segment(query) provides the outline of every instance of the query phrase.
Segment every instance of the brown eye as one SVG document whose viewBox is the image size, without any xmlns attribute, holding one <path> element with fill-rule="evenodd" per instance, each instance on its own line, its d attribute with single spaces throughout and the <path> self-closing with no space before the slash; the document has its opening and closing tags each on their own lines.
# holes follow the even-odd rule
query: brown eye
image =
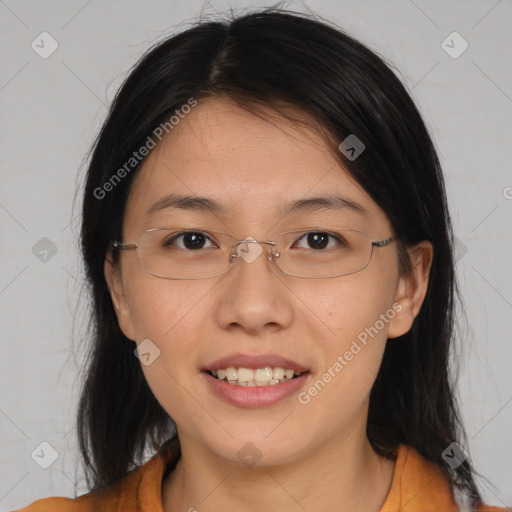
<svg viewBox="0 0 512 512">
<path fill-rule="evenodd" d="M 302 240 L 306 241 L 307 246 L 302 248 L 317 250 L 319 250 L 332 247 L 332 243 L 329 247 L 329 239 L 337 240 L 339 242 L 343 241 L 338 237 L 330 234 L 326 232 L 316 231 L 318 232 L 312 232 L 306 233 L 299 239 L 298 243 Z"/>
<path fill-rule="evenodd" d="M 174 235 L 168 239 L 163 242 L 163 246 L 169 246 L 174 245 L 181 249 L 190 250 L 195 250 L 204 248 L 205 243 L 209 242 L 211 240 L 204 233 L 192 231 L 188 231 Z M 178 243 L 174 243 L 178 240 L 182 240 Z"/>
</svg>

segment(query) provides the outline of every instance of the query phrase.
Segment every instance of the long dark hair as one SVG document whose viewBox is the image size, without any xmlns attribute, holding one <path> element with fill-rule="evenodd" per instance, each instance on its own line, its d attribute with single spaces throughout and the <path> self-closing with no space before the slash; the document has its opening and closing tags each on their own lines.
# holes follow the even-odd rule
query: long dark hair
<svg viewBox="0 0 512 512">
<path fill-rule="evenodd" d="M 469 459 L 454 470 L 443 461 L 441 454 L 454 440 L 465 446 L 465 437 L 456 404 L 450 369 L 450 356 L 455 335 L 455 307 L 459 292 L 454 273 L 453 235 L 440 164 L 427 129 L 408 92 L 383 58 L 324 19 L 273 7 L 221 20 L 202 20 L 190 28 L 158 43 L 139 60 L 118 92 L 93 147 L 84 190 L 81 233 L 81 246 L 91 298 L 91 342 L 77 418 L 79 443 L 89 488 L 95 490 L 112 485 L 143 461 L 146 450 L 156 450 L 163 441 L 176 435 L 173 421 L 155 399 L 134 356 L 134 346 L 120 330 L 103 273 L 105 256 L 113 239 L 121 237 L 125 205 L 130 185 L 141 163 L 126 166 L 135 151 L 155 135 L 155 129 L 194 97 L 199 103 L 202 98 L 223 94 L 254 113 L 270 106 L 288 117 L 291 105 L 322 127 L 327 143 L 340 162 L 388 216 L 397 235 L 402 275 L 410 270 L 406 247 L 424 239 L 433 243 L 434 255 L 426 298 L 408 334 L 389 341 L 370 398 L 367 435 L 375 451 L 390 458 L 399 444 L 409 445 L 439 468 L 456 491 L 462 491 L 474 505 L 481 503 Z M 337 145 L 352 133 L 366 145 L 364 153 L 352 162 L 340 153 Z"/>
</svg>

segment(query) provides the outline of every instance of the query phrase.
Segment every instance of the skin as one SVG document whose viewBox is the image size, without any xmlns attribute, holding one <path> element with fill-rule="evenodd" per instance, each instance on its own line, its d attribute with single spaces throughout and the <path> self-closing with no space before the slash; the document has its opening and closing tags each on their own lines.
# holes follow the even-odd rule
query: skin
<svg viewBox="0 0 512 512">
<path fill-rule="evenodd" d="M 135 253 L 122 251 L 118 267 L 105 260 L 105 275 L 123 334 L 138 344 L 147 337 L 160 348 L 160 357 L 142 369 L 156 398 L 176 423 L 183 454 L 175 469 L 163 482 L 164 511 L 196 509 L 203 512 L 219 510 L 220 502 L 224 511 L 297 511 L 344 510 L 379 511 L 390 489 L 395 462 L 377 456 L 365 435 L 369 394 L 380 365 L 387 339 L 407 333 L 424 300 L 433 253 L 431 243 L 424 241 L 408 249 L 414 268 L 408 277 L 399 275 L 396 243 L 375 250 L 369 265 L 363 271 L 336 279 L 301 279 L 284 275 L 269 261 L 260 257 L 249 265 L 240 260 L 227 274 L 209 279 L 184 281 L 159 279 L 144 272 Z M 294 126 L 276 113 L 270 122 L 241 109 L 228 99 L 212 98 L 200 102 L 149 155 L 132 186 L 124 218 L 123 243 L 135 242 L 145 229 L 188 222 L 230 232 L 241 240 L 248 235 L 264 241 L 306 220 L 313 221 L 322 211 L 283 220 L 276 209 L 284 202 L 337 191 L 364 206 L 370 213 L 369 219 L 343 212 L 345 223 L 369 233 L 375 241 L 394 235 L 386 214 L 332 156 L 316 130 Z M 222 400 L 209 389 L 199 369 L 207 363 L 236 352 L 255 354 L 274 352 L 297 361 L 310 368 L 306 389 L 326 371 L 366 327 L 373 326 L 380 316 L 398 302 L 403 307 L 308 405 L 302 405 L 295 394 L 275 405 L 256 409 L 241 409 Z M 208 196 L 229 207 L 224 217 L 209 213 L 169 210 L 148 218 L 145 213 L 153 203 L 170 192 Z M 236 454 L 249 441 L 263 454 L 256 466 L 245 467 Z"/>
</svg>

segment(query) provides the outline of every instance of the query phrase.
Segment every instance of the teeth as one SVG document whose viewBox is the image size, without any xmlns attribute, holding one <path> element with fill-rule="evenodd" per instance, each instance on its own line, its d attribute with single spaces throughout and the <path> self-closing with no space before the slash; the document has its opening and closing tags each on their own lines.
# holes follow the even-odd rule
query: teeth
<svg viewBox="0 0 512 512">
<path fill-rule="evenodd" d="M 241 381 L 249 382 L 254 380 L 254 376 L 255 372 L 253 369 L 243 368 L 238 368 L 237 375 L 238 373 L 238 380 Z"/>
<path fill-rule="evenodd" d="M 280 367 L 266 367 L 255 369 L 241 367 L 237 368 L 233 367 L 211 371 L 212 374 L 220 380 L 224 380 L 233 385 L 237 385 L 249 387 L 275 385 L 279 383 L 292 379 L 296 375 L 300 375 L 300 372 L 295 373 L 293 369 L 287 369 Z"/>
<path fill-rule="evenodd" d="M 235 368 L 233 367 L 227 367 L 225 371 L 225 378 L 229 381 L 236 381 L 238 378 L 237 372 Z"/>
<path fill-rule="evenodd" d="M 273 369 L 273 379 L 275 379 L 279 380 L 285 377 L 285 369 L 280 367 L 277 367 Z"/>
<path fill-rule="evenodd" d="M 254 373 L 254 379 L 258 382 L 267 382 L 271 380 L 273 375 L 273 371 L 271 367 L 263 367 L 265 368 L 260 368 L 255 370 Z M 293 369 L 292 372 L 293 374 Z"/>
</svg>

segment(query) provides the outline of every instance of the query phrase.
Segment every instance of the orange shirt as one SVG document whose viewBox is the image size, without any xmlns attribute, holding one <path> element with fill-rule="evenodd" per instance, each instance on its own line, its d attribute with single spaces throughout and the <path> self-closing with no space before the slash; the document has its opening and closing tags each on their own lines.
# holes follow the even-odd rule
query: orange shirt
<svg viewBox="0 0 512 512">
<path fill-rule="evenodd" d="M 27 507 L 12 512 L 98 512 L 163 512 L 162 501 L 162 482 L 167 464 L 173 459 L 174 450 L 170 450 L 167 445 L 167 449 L 162 449 L 143 465 L 133 470 L 119 483 L 111 487 L 102 495 L 90 493 L 74 499 L 60 497 L 40 498 Z M 457 510 L 448 483 L 437 467 L 419 455 L 415 450 L 402 444 L 398 450 L 391 488 L 380 512 L 453 512 Z M 479 507 L 479 512 L 504 512 L 509 509 L 487 506 Z"/>
</svg>

